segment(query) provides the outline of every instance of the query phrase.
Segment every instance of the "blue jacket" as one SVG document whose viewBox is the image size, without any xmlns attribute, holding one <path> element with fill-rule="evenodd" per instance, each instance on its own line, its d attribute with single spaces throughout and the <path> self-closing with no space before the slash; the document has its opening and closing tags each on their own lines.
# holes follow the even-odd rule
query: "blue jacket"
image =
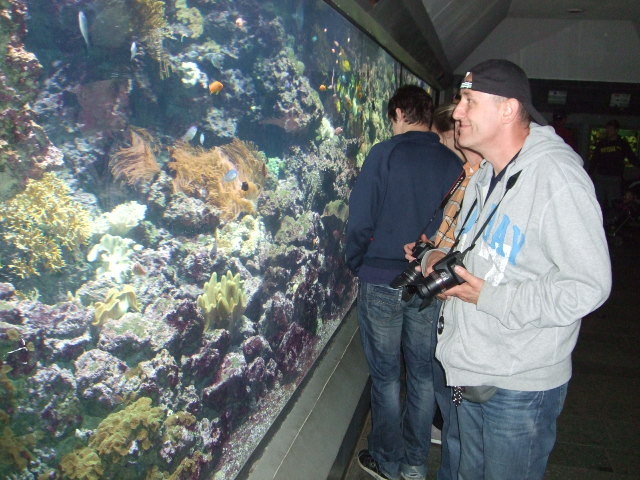
<svg viewBox="0 0 640 480">
<path fill-rule="evenodd" d="M 403 246 L 417 240 L 423 229 L 429 224 L 425 232 L 431 239 L 441 222 L 442 216 L 440 204 L 462 171 L 460 160 L 453 152 L 439 142 L 439 138 L 435 133 L 416 131 L 411 131 L 393 137 L 374 146 L 367 157 L 350 196 L 347 232 L 346 261 L 349 268 L 360 276 L 362 280 L 373 283 L 387 283 L 407 267 Z"/>
</svg>

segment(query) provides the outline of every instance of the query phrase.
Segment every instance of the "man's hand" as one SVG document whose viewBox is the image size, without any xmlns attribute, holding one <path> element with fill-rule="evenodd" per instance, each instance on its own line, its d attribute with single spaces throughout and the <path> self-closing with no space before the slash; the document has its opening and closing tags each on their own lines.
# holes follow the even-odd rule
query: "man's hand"
<svg viewBox="0 0 640 480">
<path fill-rule="evenodd" d="M 455 266 L 455 273 L 461 277 L 466 282 L 444 291 L 443 294 L 446 300 L 452 297 L 456 297 L 466 302 L 470 303 L 477 304 L 480 293 L 486 281 L 473 275 L 467 270 L 460 266 Z"/>
<path fill-rule="evenodd" d="M 416 242 L 412 242 L 404 245 L 405 258 L 410 262 L 414 261 L 416 257 L 413 257 L 413 249 L 415 248 Z M 429 240 L 427 236 L 423 233 L 421 236 L 420 241 L 424 243 L 429 242 Z"/>
</svg>

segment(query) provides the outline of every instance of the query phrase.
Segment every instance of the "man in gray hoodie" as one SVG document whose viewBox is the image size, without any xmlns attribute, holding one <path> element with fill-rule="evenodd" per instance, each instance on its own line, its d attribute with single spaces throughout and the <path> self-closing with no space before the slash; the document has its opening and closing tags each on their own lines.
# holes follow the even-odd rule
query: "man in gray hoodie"
<svg viewBox="0 0 640 480">
<path fill-rule="evenodd" d="M 550 128 L 532 105 L 528 79 L 520 67 L 506 60 L 488 60 L 471 69 L 461 85 L 461 100 L 453 115 L 459 126 L 459 145 L 479 152 L 485 160 L 467 188 L 457 227 L 458 244 L 453 249 L 464 253 L 460 262 L 433 265 L 449 251 L 433 250 L 423 260 L 423 272 L 445 285 L 436 356 L 444 367 L 449 385 L 454 386 L 454 402 L 458 403 L 461 444 L 460 480 L 487 480 L 542 479 L 556 436 L 556 419 L 561 412 L 571 374 L 571 353 L 577 341 L 581 318 L 601 305 L 610 294 L 611 270 L 601 214 L 590 179 L 582 167 L 580 157 Z"/>
</svg>

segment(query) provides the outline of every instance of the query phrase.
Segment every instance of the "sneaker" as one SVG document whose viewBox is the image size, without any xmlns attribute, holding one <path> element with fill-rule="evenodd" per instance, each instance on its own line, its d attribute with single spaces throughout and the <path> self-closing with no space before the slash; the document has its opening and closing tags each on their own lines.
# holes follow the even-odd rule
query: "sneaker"
<svg viewBox="0 0 640 480">
<path fill-rule="evenodd" d="M 389 477 L 383 473 L 375 459 L 370 455 L 369 451 L 365 449 L 366 450 L 361 450 L 358 454 L 358 463 L 360 467 L 374 478 L 378 480 L 393 480 Z"/>
<path fill-rule="evenodd" d="M 441 445 L 442 443 L 442 434 L 441 430 L 436 427 L 437 426 L 432 425 L 431 430 L 431 443 L 434 444 Z"/>
<path fill-rule="evenodd" d="M 402 465 L 401 474 L 401 478 L 404 480 L 426 480 L 425 474 L 421 473 L 419 467 Z"/>
</svg>

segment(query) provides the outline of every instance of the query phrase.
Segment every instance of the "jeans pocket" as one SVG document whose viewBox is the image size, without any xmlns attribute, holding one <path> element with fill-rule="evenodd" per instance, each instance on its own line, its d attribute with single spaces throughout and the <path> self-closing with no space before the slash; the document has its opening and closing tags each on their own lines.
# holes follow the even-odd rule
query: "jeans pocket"
<svg viewBox="0 0 640 480">
<path fill-rule="evenodd" d="M 465 400 L 477 403 L 481 403 L 485 402 L 489 400 L 494 396 L 497 391 L 497 387 L 491 386 L 467 386 L 462 388 L 462 396 Z"/>
</svg>

